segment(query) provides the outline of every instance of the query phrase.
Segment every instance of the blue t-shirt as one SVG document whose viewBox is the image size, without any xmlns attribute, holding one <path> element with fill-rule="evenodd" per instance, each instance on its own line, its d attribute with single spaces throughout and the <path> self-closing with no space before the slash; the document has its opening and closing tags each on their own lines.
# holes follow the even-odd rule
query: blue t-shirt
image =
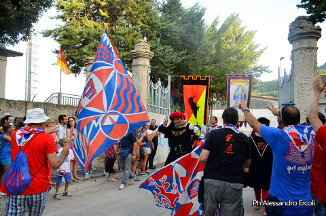
<svg viewBox="0 0 326 216">
<path fill-rule="evenodd" d="M 150 148 L 150 145 L 148 141 L 146 136 L 144 137 L 143 138 L 142 142 L 146 142 L 146 144 L 140 147 L 142 147 Z M 142 133 L 141 134 L 145 131 L 144 130 L 140 132 Z"/>
<path fill-rule="evenodd" d="M 136 142 L 137 142 L 136 135 L 134 132 L 132 132 L 123 137 L 120 141 L 120 148 L 127 148 L 129 149 L 129 153 L 132 154 L 133 152 L 133 143 Z"/>
<path fill-rule="evenodd" d="M 2 160 L 6 159 L 11 158 L 11 146 L 10 142 L 9 142 L 5 140 L 4 141 L 4 136 L 6 135 L 10 137 L 11 136 L 5 133 L 2 133 L 0 137 L 0 159 Z"/>
<path fill-rule="evenodd" d="M 304 151 L 299 151 L 298 147 L 294 144 L 287 133 L 280 129 L 262 125 L 260 128 L 260 132 L 273 151 L 273 161 L 272 174 L 270 186 L 269 195 L 276 196 L 281 201 L 311 201 L 312 199 L 311 193 L 310 174 L 314 150 L 314 142 L 310 143 Z M 295 128 L 302 129 L 307 126 L 296 125 Z M 307 127 L 310 138 L 311 127 Z"/>
</svg>

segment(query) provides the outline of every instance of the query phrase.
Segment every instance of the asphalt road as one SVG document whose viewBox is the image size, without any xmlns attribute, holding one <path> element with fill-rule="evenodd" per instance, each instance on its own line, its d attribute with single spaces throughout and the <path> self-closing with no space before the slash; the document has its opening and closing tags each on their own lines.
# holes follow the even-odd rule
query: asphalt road
<svg viewBox="0 0 326 216">
<path fill-rule="evenodd" d="M 131 215 L 140 216 L 171 216 L 171 211 L 156 206 L 153 201 L 153 197 L 151 193 L 138 187 L 141 181 L 129 186 L 123 190 L 117 190 L 121 182 L 110 182 L 100 174 L 95 179 L 87 178 L 81 181 L 72 183 L 69 190 L 73 197 L 61 197 L 61 200 L 53 200 L 54 189 L 50 190 L 46 209 L 43 215 L 59 215 L 76 216 L 85 215 L 102 216 L 100 215 L 121 216 Z M 254 196 L 253 190 L 247 187 L 244 191 L 243 195 L 245 214 L 250 216 L 259 215 L 263 215 L 261 210 L 254 210 L 251 203 Z M 0 214 L 3 215 L 5 204 L 5 197 L 0 197 Z M 121 179 L 122 173 L 116 174 L 116 178 Z M 62 186 L 59 191 L 61 196 L 64 189 Z M 145 180 L 146 177 L 141 177 L 141 180 Z M 99 174 L 102 171 L 98 171 Z"/>
</svg>

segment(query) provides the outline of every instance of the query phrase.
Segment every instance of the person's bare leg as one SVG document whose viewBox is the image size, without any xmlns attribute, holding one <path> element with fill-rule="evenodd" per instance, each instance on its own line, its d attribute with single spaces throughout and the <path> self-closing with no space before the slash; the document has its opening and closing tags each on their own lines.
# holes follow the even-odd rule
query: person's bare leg
<svg viewBox="0 0 326 216">
<path fill-rule="evenodd" d="M 65 191 L 63 192 L 67 192 L 69 188 L 69 183 L 65 183 Z"/>
<path fill-rule="evenodd" d="M 11 165 L 9 164 L 10 165 L 5 165 L 3 166 L 3 170 L 4 170 L 0 180 L 0 186 L 2 184 L 7 171 L 8 171 Z"/>
<path fill-rule="evenodd" d="M 73 174 L 75 178 L 75 179 L 79 180 L 80 179 L 77 175 L 77 171 L 78 163 L 75 159 L 74 161 L 73 170 Z"/>
<path fill-rule="evenodd" d="M 146 166 L 147 160 L 149 155 L 144 155 L 143 158 L 142 171 L 142 173 L 146 173 Z"/>
<path fill-rule="evenodd" d="M 56 192 L 56 194 L 58 194 L 60 186 L 61 185 L 56 184 L 55 190 Z"/>
<path fill-rule="evenodd" d="M 136 173 L 137 161 L 138 163 L 137 159 L 136 159 L 132 161 L 132 165 L 131 170 L 135 175 Z"/>
<path fill-rule="evenodd" d="M 71 160 L 70 162 L 70 166 L 71 174 L 73 171 L 73 162 L 75 161 Z M 71 180 L 74 181 L 75 181 L 77 180 L 73 177 L 75 176 L 71 176 Z"/>
</svg>

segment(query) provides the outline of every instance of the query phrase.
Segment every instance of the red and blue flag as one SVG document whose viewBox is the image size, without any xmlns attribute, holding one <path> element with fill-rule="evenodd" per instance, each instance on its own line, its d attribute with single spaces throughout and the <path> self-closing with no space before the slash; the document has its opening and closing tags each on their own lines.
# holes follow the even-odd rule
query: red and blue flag
<svg viewBox="0 0 326 216">
<path fill-rule="evenodd" d="M 171 210 L 171 215 L 176 216 L 182 216 L 186 215 L 193 216 L 199 216 L 203 214 L 202 205 L 198 201 L 198 190 L 201 178 L 203 176 L 204 166 L 199 160 L 200 155 L 204 141 L 201 141 L 195 149 L 190 153 L 182 157 L 159 170 L 153 174 L 138 187 L 151 191 L 154 196 L 154 201 L 157 206 Z"/>
<path fill-rule="evenodd" d="M 76 115 L 78 119 L 77 126 L 77 136 L 74 148 L 75 155 L 84 173 L 87 171 L 88 166 L 93 160 L 96 157 L 103 152 L 119 139 L 136 129 L 144 125 L 149 119 L 147 112 L 133 83 L 132 80 L 118 54 L 114 48 L 106 32 L 105 32 L 101 39 L 97 53 L 92 66 L 80 101 L 76 111 Z"/>
</svg>

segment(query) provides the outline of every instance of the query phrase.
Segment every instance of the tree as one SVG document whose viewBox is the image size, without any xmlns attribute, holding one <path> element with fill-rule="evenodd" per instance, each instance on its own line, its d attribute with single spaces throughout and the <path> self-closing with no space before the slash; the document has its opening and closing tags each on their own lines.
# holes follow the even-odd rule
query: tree
<svg viewBox="0 0 326 216">
<path fill-rule="evenodd" d="M 29 37 L 33 24 L 37 22 L 42 13 L 52 6 L 52 0 L 21 0 L 17 1 L 9 0 L 1 0 L 0 5 L 0 41 L 1 43 L 13 45 L 17 43 L 22 40 L 27 41 Z"/>
<path fill-rule="evenodd" d="M 208 29 L 207 35 L 211 44 L 212 44 L 210 54 L 210 62 L 203 73 L 212 76 L 210 92 L 213 98 L 225 100 L 226 94 L 226 74 L 244 74 L 253 75 L 256 79 L 263 73 L 269 73 L 269 68 L 258 64 L 258 60 L 265 49 L 259 48 L 259 45 L 254 42 L 255 31 L 247 31 L 245 26 L 242 26 L 242 22 L 238 14 L 231 14 L 217 30 L 218 22 L 217 18 Z"/>
<path fill-rule="evenodd" d="M 48 36 L 54 38 L 64 48 L 69 65 L 73 72 L 78 74 L 83 70 L 85 58 L 95 56 L 101 36 L 106 28 L 111 41 L 128 69 L 131 62 L 129 57 L 129 53 L 140 38 L 146 39 L 149 41 L 155 41 L 159 23 L 158 13 L 155 7 L 155 2 L 150 0 L 145 1 L 139 0 L 92 0 L 88 1 L 82 0 L 58 0 L 56 4 L 56 9 L 62 13 L 54 18 L 64 21 L 64 24 L 54 29 L 43 31 L 44 36 Z"/>
<path fill-rule="evenodd" d="M 308 18 L 311 21 L 315 24 L 319 22 L 323 22 L 326 18 L 326 1 L 324 0 L 301 0 L 301 3 L 297 5 L 298 8 L 302 8 L 306 10 L 306 13 L 310 15 Z"/>
<path fill-rule="evenodd" d="M 254 41 L 255 32 L 246 30 L 237 14 L 231 14 L 220 26 L 218 18 L 208 27 L 204 21 L 205 9 L 196 4 L 189 8 L 183 8 L 180 0 L 167 0 L 159 3 L 154 0 L 67 0 L 58 0 L 55 8 L 62 13 L 55 18 L 61 20 L 64 24 L 54 29 L 45 31 L 44 35 L 49 36 L 58 41 L 65 50 L 67 59 L 74 73 L 80 73 L 84 65 L 84 59 L 95 55 L 101 35 L 106 28 L 110 38 L 121 58 L 130 71 L 130 62 L 129 51 L 133 49 L 138 39 L 143 38 L 148 41 L 154 54 L 151 64 L 151 77 L 154 81 L 160 78 L 163 82 L 167 80 L 167 74 L 172 76 L 174 95 L 176 94 L 182 102 L 182 91 L 179 80 L 180 75 L 212 75 L 210 95 L 217 99 L 225 99 L 226 91 L 226 74 L 251 74 L 258 78 L 263 72 L 269 72 L 268 68 L 258 64 L 258 60 L 264 50 L 259 47 Z"/>
</svg>

